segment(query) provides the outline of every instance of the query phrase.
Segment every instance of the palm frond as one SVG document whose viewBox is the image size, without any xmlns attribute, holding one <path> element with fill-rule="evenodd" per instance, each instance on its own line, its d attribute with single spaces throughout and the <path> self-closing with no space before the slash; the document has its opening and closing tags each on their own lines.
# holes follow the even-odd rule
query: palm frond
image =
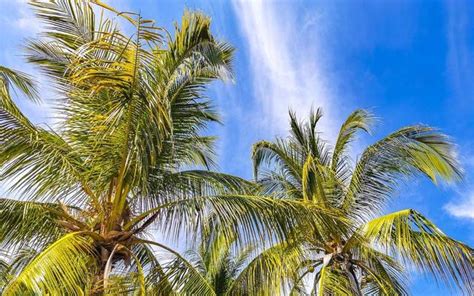
<svg viewBox="0 0 474 296">
<path fill-rule="evenodd" d="M 166 283 L 171 285 L 173 290 L 182 293 L 193 295 L 205 295 L 207 296 L 216 295 L 210 283 L 193 264 L 177 252 L 162 244 L 155 242 L 142 240 L 141 243 L 152 245 L 171 253 L 175 259 L 173 260 L 164 267 Z"/>
<path fill-rule="evenodd" d="M 26 245 L 41 247 L 49 243 L 53 240 L 60 237 L 64 232 L 58 222 L 61 218 L 61 211 L 59 205 L 26 201 L 21 201 L 6 199 L 0 199 L 0 246 L 7 248 L 14 246 L 19 247 Z"/>
<path fill-rule="evenodd" d="M 402 266 L 392 257 L 373 248 L 372 246 L 362 243 L 357 246 L 358 250 L 353 250 L 354 257 L 351 261 L 360 268 L 363 275 L 361 281 L 360 287 L 363 292 L 370 295 L 377 295 L 381 294 L 386 295 L 409 295 L 407 285 L 407 279 Z"/>
<path fill-rule="evenodd" d="M 358 295 L 353 290 L 347 278 L 341 270 L 334 269 L 328 266 L 323 266 L 317 274 L 315 279 L 313 291 L 314 295 L 322 296 L 329 295 L 336 295 L 347 296 Z"/>
<path fill-rule="evenodd" d="M 260 141 L 253 145 L 252 155 L 254 171 L 254 176 L 256 180 L 258 180 L 259 170 L 262 164 L 266 164 L 270 165 L 274 161 L 281 165 L 283 170 L 295 178 L 300 178 L 301 174 L 300 165 L 302 161 L 304 161 L 298 151 L 295 150 L 281 140 L 277 140 L 277 143 L 273 143 L 265 141 Z"/>
<path fill-rule="evenodd" d="M 69 233 L 49 246 L 38 254 L 16 277 L 10 281 L 3 291 L 3 295 L 23 295 L 32 292 L 38 294 L 58 294 L 79 295 L 84 286 L 93 275 L 94 267 L 94 256 L 93 242 L 90 238 L 82 236 L 80 233 Z"/>
<path fill-rule="evenodd" d="M 473 292 L 472 278 L 474 277 L 474 265 L 473 250 L 467 246 L 459 242 L 448 237 L 431 222 L 419 213 L 410 209 L 389 214 L 372 220 L 365 225 L 362 231 L 362 235 L 374 243 L 380 245 L 388 252 L 395 255 L 399 255 L 406 264 L 413 264 L 422 271 L 426 272 L 434 276 L 437 280 L 442 281 L 449 285 L 453 285 L 469 294 Z"/>
<path fill-rule="evenodd" d="M 38 101 L 39 99 L 38 91 L 34 82 L 30 76 L 22 72 L 14 70 L 1 66 L 0 67 L 0 96 L 2 97 L 11 95 L 11 90 L 17 89 L 27 96 L 26 97 L 34 101 Z"/>
<path fill-rule="evenodd" d="M 304 225 L 314 231 L 313 236 L 323 239 L 329 236 L 328 229 L 337 229 L 342 230 L 345 226 L 345 221 L 332 211 L 315 204 L 309 205 L 303 202 L 287 200 L 282 200 L 259 196 L 231 194 L 225 194 L 180 200 L 158 207 L 153 211 L 149 211 L 148 216 L 158 212 L 156 224 L 161 230 L 176 240 L 180 230 L 186 229 L 185 233 L 195 234 L 199 226 L 208 218 L 212 217 L 221 226 L 221 230 L 227 238 L 231 238 L 238 234 L 238 243 L 260 241 L 264 238 L 268 240 L 264 243 L 272 244 L 273 240 L 288 238 L 298 226 Z M 177 221 L 170 224 L 166 221 Z"/>
<path fill-rule="evenodd" d="M 279 243 L 257 254 L 238 274 L 228 292 L 231 295 L 242 295 L 246 293 L 253 295 L 284 295 L 289 288 L 289 279 L 296 276 L 302 259 L 304 258 L 303 250 L 301 250 L 297 244 L 293 244 Z"/>
<path fill-rule="evenodd" d="M 372 216 L 379 213 L 401 178 L 419 173 L 425 175 L 435 182 L 439 178 L 447 180 L 457 180 L 461 174 L 458 163 L 454 155 L 453 146 L 445 135 L 432 128 L 424 126 L 413 126 L 404 128 L 375 143 L 366 149 L 357 163 L 350 183 L 348 193 L 344 201 L 344 208 L 357 220 L 367 221 Z"/>
<path fill-rule="evenodd" d="M 346 120 L 342 125 L 339 132 L 333 152 L 332 157 L 331 166 L 333 171 L 338 171 L 344 164 L 342 163 L 345 159 L 348 146 L 355 138 L 356 134 L 359 130 L 364 131 L 368 133 L 370 132 L 370 127 L 374 119 L 373 115 L 367 111 L 362 109 L 358 109 L 349 115 Z"/>
</svg>

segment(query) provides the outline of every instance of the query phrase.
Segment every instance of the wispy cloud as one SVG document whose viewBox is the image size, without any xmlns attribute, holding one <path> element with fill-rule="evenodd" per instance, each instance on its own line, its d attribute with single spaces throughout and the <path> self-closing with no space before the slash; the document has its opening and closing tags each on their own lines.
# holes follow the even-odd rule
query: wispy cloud
<svg viewBox="0 0 474 296">
<path fill-rule="evenodd" d="M 451 202 L 447 204 L 444 208 L 447 212 L 453 216 L 460 218 L 465 218 L 469 219 L 474 220 L 474 190 L 469 193 L 467 197 L 456 202 Z"/>
<path fill-rule="evenodd" d="M 453 188 L 456 193 L 449 203 L 444 205 L 443 209 L 452 216 L 459 218 L 462 218 L 470 220 L 474 223 L 474 186 L 472 182 L 474 178 L 474 152 L 472 149 L 473 146 L 471 141 L 468 141 L 463 149 L 461 149 L 458 158 L 461 164 L 463 165 L 465 173 L 465 180 L 464 184 Z"/>
<path fill-rule="evenodd" d="M 330 138 L 335 135 L 335 101 L 324 68 L 322 51 L 320 45 L 314 38 L 307 38 L 311 30 L 312 25 L 317 19 L 314 15 L 310 18 L 298 15 L 294 5 L 279 5 L 275 2 L 269 1 L 242 1 L 234 0 L 233 7 L 245 41 L 246 41 L 253 84 L 253 92 L 258 104 L 256 112 L 259 122 L 271 133 L 279 134 L 288 130 L 288 108 L 295 110 L 300 117 L 306 116 L 311 106 L 318 107 L 323 107 L 326 115 L 320 126 Z"/>
</svg>

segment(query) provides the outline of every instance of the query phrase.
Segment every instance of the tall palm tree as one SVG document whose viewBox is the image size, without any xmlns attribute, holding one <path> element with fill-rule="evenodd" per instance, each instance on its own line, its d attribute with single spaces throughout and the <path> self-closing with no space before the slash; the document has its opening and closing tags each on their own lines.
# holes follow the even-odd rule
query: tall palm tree
<svg viewBox="0 0 474 296">
<path fill-rule="evenodd" d="M 212 215 L 219 223 L 225 236 L 231 240 L 238 232 L 242 239 L 265 235 L 260 229 L 274 229 L 266 235 L 282 237 L 297 218 L 305 208 L 299 203 L 257 198 L 242 193 L 250 193 L 250 184 L 239 178 L 207 170 L 213 166 L 213 137 L 202 135 L 207 123 L 219 121 L 210 101 L 204 95 L 205 87 L 213 80 L 231 78 L 232 46 L 214 38 L 210 31 L 210 19 L 199 13 L 187 12 L 171 33 L 134 13 L 120 13 L 98 1 L 72 0 L 30 1 L 46 30 L 42 36 L 27 43 L 27 58 L 49 78 L 59 97 L 54 100 L 56 123 L 53 127 L 35 124 L 25 116 L 12 100 L 12 89 L 16 88 L 34 101 L 38 101 L 38 94 L 30 78 L 22 73 L 0 67 L 0 180 L 18 195 L 18 199 L 0 199 L 0 248 L 13 255 L 28 249 L 34 250 L 36 255 L 17 268 L 10 270 L 7 283 L 2 287 L 2 295 L 82 295 L 147 293 L 164 274 L 155 254 L 156 248 L 179 254 L 150 237 L 151 227 L 163 236 L 171 238 L 195 236 L 203 218 Z M 329 213 L 322 210 L 314 218 L 337 223 Z M 130 36 L 121 31 L 116 22 L 125 23 L 134 30 Z M 282 219 L 283 214 L 292 219 Z"/>
<path fill-rule="evenodd" d="M 447 236 L 429 220 L 416 210 L 410 209 L 384 214 L 386 206 L 398 184 L 408 177 L 423 175 L 435 182 L 439 179 L 454 180 L 460 178 L 460 171 L 453 155 L 453 148 L 447 137 L 431 127 L 418 125 L 405 127 L 367 147 L 353 165 L 347 149 L 359 131 L 369 131 L 374 117 L 367 111 L 357 110 L 350 115 L 342 125 L 334 146 L 330 145 L 322 139 L 316 127 L 323 113 L 319 109 L 311 113 L 307 122 L 299 122 L 294 113 L 290 112 L 291 135 L 286 138 L 279 138 L 273 142 L 262 141 L 255 144 L 253 150 L 255 176 L 262 186 L 263 194 L 272 195 L 276 199 L 300 200 L 309 205 L 316 204 L 324 208 L 331 209 L 347 220 L 350 225 L 342 231 L 328 228 L 316 237 L 304 224 L 293 238 L 283 243 L 287 250 L 299 250 L 305 257 L 294 265 L 290 276 L 291 292 L 305 294 L 309 283 L 312 295 L 408 295 L 405 267 L 412 266 L 432 275 L 436 280 L 445 282 L 470 296 L 474 291 L 473 250 L 466 245 Z"/>
</svg>

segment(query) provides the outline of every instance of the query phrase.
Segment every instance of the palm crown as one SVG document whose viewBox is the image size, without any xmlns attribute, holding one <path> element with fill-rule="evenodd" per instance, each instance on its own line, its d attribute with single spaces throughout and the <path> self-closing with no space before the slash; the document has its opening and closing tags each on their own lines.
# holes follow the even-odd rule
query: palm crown
<svg viewBox="0 0 474 296">
<path fill-rule="evenodd" d="M 359 131 L 369 131 L 374 118 L 369 112 L 362 110 L 354 111 L 342 125 L 334 146 L 330 147 L 321 137 L 316 127 L 323 113 L 319 110 L 311 113 L 307 122 L 299 122 L 294 113 L 290 112 L 291 133 L 289 137 L 272 142 L 262 141 L 255 144 L 253 150 L 255 174 L 264 192 L 277 198 L 301 200 L 309 204 L 317 204 L 325 208 L 332 209 L 348 221 L 348 228 L 322 230 L 317 237 L 303 225 L 300 230 L 295 232 L 295 237 L 283 244 L 287 250 L 297 250 L 305 256 L 293 266 L 293 274 L 289 276 L 293 293 L 304 291 L 304 284 L 311 280 L 312 293 L 320 295 L 360 295 L 365 294 L 402 295 L 407 294 L 406 279 L 402 265 L 413 265 L 423 271 L 430 273 L 436 278 L 458 288 L 468 294 L 473 292 L 472 278 L 474 274 L 472 251 L 469 247 L 447 236 L 426 218 L 415 210 L 409 209 L 380 216 L 398 183 L 405 177 L 422 174 L 434 181 L 438 178 L 452 180 L 461 177 L 451 144 L 446 136 L 427 126 L 411 126 L 400 129 L 366 148 L 353 166 L 350 161 L 347 148 Z"/>
</svg>

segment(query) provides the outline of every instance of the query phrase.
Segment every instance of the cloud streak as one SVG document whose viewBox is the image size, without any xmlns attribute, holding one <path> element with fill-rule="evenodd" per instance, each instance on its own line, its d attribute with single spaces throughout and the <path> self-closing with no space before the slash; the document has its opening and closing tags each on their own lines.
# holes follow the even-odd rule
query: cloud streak
<svg viewBox="0 0 474 296">
<path fill-rule="evenodd" d="M 294 109 L 301 118 L 307 115 L 311 106 L 324 108 L 325 117 L 322 122 L 320 127 L 325 133 L 327 137 L 333 138 L 335 134 L 335 102 L 331 92 L 322 61 L 323 57 L 320 45 L 317 37 L 315 42 L 309 42 L 309 34 L 318 33 L 310 31 L 315 19 L 299 19 L 294 5 L 276 5 L 272 2 L 254 1 L 236 1 L 232 4 L 247 48 L 252 78 L 253 92 L 257 104 L 255 112 L 259 121 L 268 132 L 276 134 L 286 133 L 288 129 L 288 108 Z"/>
<path fill-rule="evenodd" d="M 444 208 L 449 214 L 455 217 L 462 218 L 466 218 L 474 221 L 474 191 L 471 191 L 467 198 L 459 202 L 455 203 L 452 202 L 445 205 Z"/>
<path fill-rule="evenodd" d="M 447 19 L 446 28 L 448 45 L 447 66 L 449 81 L 454 97 L 453 103 L 460 103 L 464 111 L 471 107 L 471 103 L 474 98 L 474 88 L 471 80 L 474 75 L 473 62 L 474 55 L 471 53 L 469 41 L 471 37 L 472 20 L 470 18 L 470 9 L 469 2 L 459 1 L 455 2 L 446 2 L 447 14 Z M 474 190 L 459 192 L 458 197 L 462 197 L 446 204 L 443 208 L 447 212 L 454 217 L 468 219 L 474 222 Z M 467 179 L 472 181 L 472 169 L 474 169 L 474 164 L 472 157 L 463 159 L 463 163 L 469 168 L 467 171 Z M 464 155 L 471 155 L 472 151 L 465 151 Z M 470 144 L 468 141 L 465 145 L 470 148 Z"/>
</svg>

